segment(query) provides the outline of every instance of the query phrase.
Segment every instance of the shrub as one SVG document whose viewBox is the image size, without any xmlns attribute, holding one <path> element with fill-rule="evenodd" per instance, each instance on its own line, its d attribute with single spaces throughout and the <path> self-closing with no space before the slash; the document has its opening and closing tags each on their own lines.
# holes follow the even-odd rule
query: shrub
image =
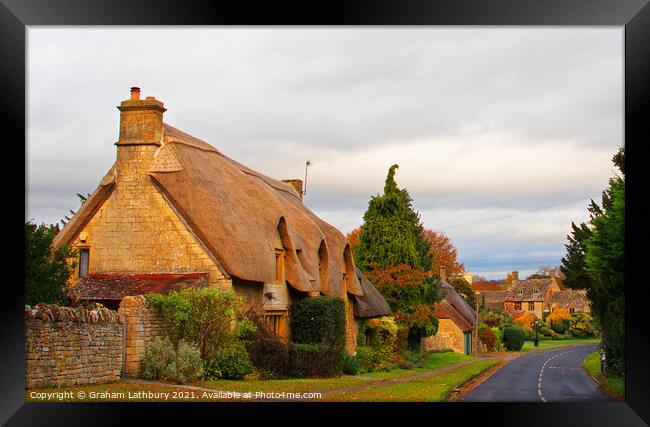
<svg viewBox="0 0 650 427">
<path fill-rule="evenodd" d="M 488 325 L 488 326 L 502 328 L 506 325 L 512 323 L 513 319 L 508 312 L 502 309 L 493 309 L 489 310 L 485 310 L 480 313 L 480 319 Z"/>
<path fill-rule="evenodd" d="M 588 313 L 582 313 L 578 312 L 572 314 L 569 320 L 569 326 L 568 333 L 573 336 L 579 338 L 589 338 L 597 336 L 599 332 L 596 324 Z"/>
<path fill-rule="evenodd" d="M 343 373 L 350 375 L 357 375 L 359 371 L 359 362 L 357 358 L 349 355 L 347 351 L 344 352 L 343 369 Z"/>
<path fill-rule="evenodd" d="M 523 347 L 525 336 L 525 332 L 523 328 L 519 326 L 505 326 L 503 333 L 503 341 L 504 345 L 507 350 L 515 351 L 519 351 Z"/>
<path fill-rule="evenodd" d="M 295 344 L 296 354 L 296 361 L 295 368 L 296 372 L 299 376 L 304 378 L 323 377 L 333 377 L 341 375 L 343 364 L 343 348 L 339 346 L 330 346 L 322 344 Z"/>
<path fill-rule="evenodd" d="M 372 319 L 367 322 L 366 333 L 368 340 L 369 346 L 374 349 L 381 361 L 388 361 L 392 360 L 395 351 L 398 332 L 398 328 L 393 317 L 389 316 L 386 316 Z"/>
<path fill-rule="evenodd" d="M 487 350 L 491 352 L 496 351 L 496 347 L 497 335 L 486 325 L 482 325 L 479 329 L 478 335 L 480 340 L 487 348 Z"/>
<path fill-rule="evenodd" d="M 176 380 L 181 383 L 192 381 L 202 378 L 204 371 L 204 363 L 201 357 L 199 349 L 193 343 L 189 343 L 183 340 L 180 340 L 178 346 L 178 353 L 176 361 L 172 363 L 170 370 L 174 372 Z"/>
<path fill-rule="evenodd" d="M 218 352 L 211 361 L 208 370 L 208 378 L 220 378 L 238 380 L 253 372 L 255 369 L 243 344 L 236 344 L 229 348 L 223 349 Z"/>
<path fill-rule="evenodd" d="M 552 322 L 551 325 L 551 327 L 556 333 L 561 334 L 565 333 L 566 331 L 566 326 L 564 323 L 560 322 Z"/>
<path fill-rule="evenodd" d="M 355 356 L 359 363 L 360 372 L 371 372 L 375 370 L 380 364 L 380 360 L 375 351 L 371 347 L 357 347 L 357 352 Z"/>
<path fill-rule="evenodd" d="M 305 298 L 292 306 L 291 311 L 291 321 L 294 341 L 299 344 L 324 344 L 328 346 L 343 346 L 345 343 L 345 307 L 342 298 L 326 296 L 315 297 Z"/>
<path fill-rule="evenodd" d="M 151 380 L 168 380 L 175 378 L 175 361 L 176 355 L 173 345 L 168 338 L 161 339 L 160 337 L 156 337 L 146 344 L 143 358 L 141 364 L 141 373 L 143 378 Z"/>
<path fill-rule="evenodd" d="M 146 295 L 148 304 L 158 310 L 168 322 L 172 324 L 179 333 L 179 338 L 196 344 L 200 351 L 202 358 L 210 364 L 216 353 L 223 349 L 230 347 L 255 328 L 247 313 L 248 310 L 243 300 L 232 292 L 223 291 L 217 288 L 190 288 L 186 287 L 178 291 L 171 291 L 167 295 L 151 294 Z"/>
<path fill-rule="evenodd" d="M 534 336 L 534 327 L 533 322 L 537 319 L 535 315 L 531 313 L 525 312 L 520 315 L 514 319 L 514 323 L 520 326 L 525 329 L 528 337 Z M 532 331 L 532 336 L 531 334 Z"/>
<path fill-rule="evenodd" d="M 570 315 L 568 310 L 563 308 L 556 308 L 558 307 L 552 309 L 551 313 L 546 317 L 546 322 L 551 326 L 554 322 L 559 324 L 569 320 L 571 316 Z"/>
<path fill-rule="evenodd" d="M 284 343 L 275 336 L 259 336 L 249 343 L 247 350 L 252 364 L 260 370 L 265 378 L 285 378 L 293 376 L 293 362 L 295 358 L 295 349 L 293 345 Z"/>
</svg>

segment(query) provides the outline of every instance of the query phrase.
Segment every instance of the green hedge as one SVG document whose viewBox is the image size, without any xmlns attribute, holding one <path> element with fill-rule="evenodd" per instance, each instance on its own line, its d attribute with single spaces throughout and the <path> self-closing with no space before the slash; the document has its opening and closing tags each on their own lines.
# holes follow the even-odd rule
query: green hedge
<svg viewBox="0 0 650 427">
<path fill-rule="evenodd" d="M 523 346 L 526 335 L 524 328 L 517 326 L 512 325 L 504 327 L 503 336 L 503 341 L 504 345 L 507 350 L 519 351 Z"/>
<path fill-rule="evenodd" d="M 341 375 L 343 366 L 344 350 L 342 346 L 331 346 L 319 344 L 295 344 L 296 353 L 295 366 L 295 373 L 302 378 L 327 377 L 335 377 Z"/>
<path fill-rule="evenodd" d="M 291 320 L 294 342 L 298 344 L 324 344 L 330 346 L 345 346 L 345 308 L 343 300 L 341 298 L 325 296 L 306 298 L 293 305 L 291 311 Z"/>
</svg>

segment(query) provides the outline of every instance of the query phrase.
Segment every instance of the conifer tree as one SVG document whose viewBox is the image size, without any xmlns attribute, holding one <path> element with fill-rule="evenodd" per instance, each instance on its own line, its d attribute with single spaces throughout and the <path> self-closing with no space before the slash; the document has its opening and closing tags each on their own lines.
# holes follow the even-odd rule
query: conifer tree
<svg viewBox="0 0 650 427">
<path fill-rule="evenodd" d="M 385 183 L 384 194 L 371 197 L 364 219 L 359 236 L 359 245 L 355 254 L 355 263 L 363 271 L 367 271 L 372 263 L 381 267 L 392 265 L 407 264 L 416 269 L 422 269 L 421 259 L 418 253 L 414 224 L 413 226 L 410 204 L 402 191 L 398 188 L 394 178 L 398 164 L 390 167 Z"/>
</svg>

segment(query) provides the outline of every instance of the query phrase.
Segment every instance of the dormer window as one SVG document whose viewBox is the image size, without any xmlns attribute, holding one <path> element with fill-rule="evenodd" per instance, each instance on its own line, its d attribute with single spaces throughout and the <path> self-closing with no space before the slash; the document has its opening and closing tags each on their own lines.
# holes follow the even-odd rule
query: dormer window
<svg viewBox="0 0 650 427">
<path fill-rule="evenodd" d="M 518 295 L 523 295 L 524 291 L 523 288 L 519 288 L 518 291 Z"/>
<path fill-rule="evenodd" d="M 540 290 L 539 287 L 535 287 L 533 290 L 533 293 L 537 293 L 535 294 L 539 293 Z"/>
</svg>

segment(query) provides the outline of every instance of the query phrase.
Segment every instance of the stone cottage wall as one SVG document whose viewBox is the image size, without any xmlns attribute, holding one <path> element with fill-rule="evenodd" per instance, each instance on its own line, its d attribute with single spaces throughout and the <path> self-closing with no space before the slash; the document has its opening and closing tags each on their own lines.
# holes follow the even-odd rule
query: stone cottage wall
<svg viewBox="0 0 650 427">
<path fill-rule="evenodd" d="M 118 311 L 126 325 L 125 354 L 125 364 L 124 375 L 131 377 L 140 377 L 140 367 L 144 354 L 145 345 L 156 337 L 171 337 L 173 333 L 173 327 L 166 322 L 159 313 L 148 308 L 145 297 L 142 295 L 137 296 L 128 296 L 124 298 L 120 304 Z"/>
<path fill-rule="evenodd" d="M 427 337 L 421 339 L 421 347 L 422 351 L 440 350 L 445 349 L 450 349 L 457 353 L 464 354 L 464 335 L 460 328 L 450 319 L 439 319 L 439 324 L 437 333 L 433 336 Z"/>
<path fill-rule="evenodd" d="M 118 314 L 114 311 L 103 308 L 92 310 L 77 308 L 61 307 L 54 305 L 40 304 L 32 308 L 25 306 L 25 325 L 26 387 L 30 388 L 61 384 L 76 385 L 111 382 L 119 379 L 122 366 L 122 325 Z"/>
</svg>

